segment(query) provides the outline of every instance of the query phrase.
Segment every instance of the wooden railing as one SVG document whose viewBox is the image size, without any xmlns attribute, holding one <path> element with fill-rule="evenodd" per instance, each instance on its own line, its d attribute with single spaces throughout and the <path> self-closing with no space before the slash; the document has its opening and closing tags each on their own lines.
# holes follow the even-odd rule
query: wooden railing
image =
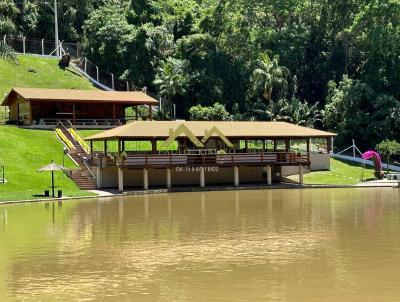
<svg viewBox="0 0 400 302">
<path fill-rule="evenodd" d="M 114 165 L 130 167 L 147 167 L 190 166 L 224 166 L 247 165 L 273 164 L 280 165 L 296 165 L 301 164 L 306 165 L 310 163 L 309 154 L 300 154 L 292 152 L 266 152 L 262 153 L 243 153 L 221 154 L 130 154 L 125 158 L 120 158 L 111 156 L 103 157 L 99 154 L 94 159 L 94 164 L 104 166 L 116 166 Z"/>
</svg>

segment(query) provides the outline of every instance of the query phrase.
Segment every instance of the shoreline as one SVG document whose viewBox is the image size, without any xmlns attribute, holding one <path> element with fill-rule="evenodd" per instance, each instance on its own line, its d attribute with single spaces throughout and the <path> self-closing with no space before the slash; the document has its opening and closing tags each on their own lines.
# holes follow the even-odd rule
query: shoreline
<svg viewBox="0 0 400 302">
<path fill-rule="evenodd" d="M 98 190 L 90 191 L 88 192 L 99 192 L 100 194 L 96 196 L 91 195 L 87 196 L 68 197 L 56 198 L 48 198 L 30 199 L 18 200 L 0 201 L 0 206 L 4 205 L 41 202 L 65 201 L 87 199 L 102 199 L 125 196 L 138 195 L 167 194 L 166 193 L 214 192 L 233 191 L 260 190 L 267 190 L 288 189 L 292 190 L 299 189 L 299 190 L 306 189 L 352 189 L 381 188 L 385 189 L 392 188 L 399 188 L 396 182 L 396 185 L 385 185 L 373 184 L 364 186 L 356 185 L 345 185 L 323 184 L 308 184 L 304 185 L 290 184 L 279 184 L 270 186 L 266 185 L 243 185 L 238 187 L 232 186 L 210 186 L 202 188 L 198 187 L 178 187 L 170 189 L 157 189 L 124 191 L 125 192 L 120 193 L 116 190 L 106 190 L 102 191 Z M 105 193 L 102 196 L 101 192 Z"/>
</svg>

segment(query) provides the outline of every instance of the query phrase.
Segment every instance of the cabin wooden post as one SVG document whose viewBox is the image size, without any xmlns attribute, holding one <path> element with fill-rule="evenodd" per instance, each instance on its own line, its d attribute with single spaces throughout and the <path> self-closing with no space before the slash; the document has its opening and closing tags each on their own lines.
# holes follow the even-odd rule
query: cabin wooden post
<svg viewBox="0 0 400 302">
<path fill-rule="evenodd" d="M 121 142 L 119 138 L 117 142 L 118 144 L 118 154 L 121 154 Z"/>
<path fill-rule="evenodd" d="M 72 105 L 73 105 L 73 124 L 75 127 L 76 123 L 76 105 L 74 101 Z"/>
<path fill-rule="evenodd" d="M 32 114 L 33 110 L 32 109 L 32 104 L 33 106 L 32 102 L 29 102 L 29 113 L 30 111 L 29 116 L 29 125 L 32 125 Z"/>
<path fill-rule="evenodd" d="M 277 139 L 274 139 L 273 142 L 273 151 L 276 152 L 277 150 Z"/>
<path fill-rule="evenodd" d="M 245 142 L 245 151 L 247 154 L 248 150 L 248 140 L 246 137 Z"/>
<path fill-rule="evenodd" d="M 307 154 L 311 153 L 310 152 L 310 138 L 307 138 L 306 141 L 306 146 Z"/>
<path fill-rule="evenodd" d="M 138 106 L 135 106 L 135 118 L 137 122 L 139 120 L 138 113 Z"/>
<path fill-rule="evenodd" d="M 107 140 L 104 140 L 104 154 L 107 155 Z"/>
<path fill-rule="evenodd" d="M 125 152 L 125 140 L 122 140 L 121 143 L 122 152 Z"/>
</svg>

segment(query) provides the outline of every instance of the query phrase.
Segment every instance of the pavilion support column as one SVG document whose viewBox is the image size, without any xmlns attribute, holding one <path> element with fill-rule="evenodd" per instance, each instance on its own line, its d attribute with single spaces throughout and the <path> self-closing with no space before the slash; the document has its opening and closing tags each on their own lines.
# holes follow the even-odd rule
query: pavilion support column
<svg viewBox="0 0 400 302">
<path fill-rule="evenodd" d="M 239 168 L 238 166 L 234 166 L 233 168 L 234 172 L 234 186 L 237 187 L 239 186 Z"/>
<path fill-rule="evenodd" d="M 205 174 L 204 167 L 200 167 L 200 187 L 203 188 L 205 187 Z"/>
<path fill-rule="evenodd" d="M 147 168 L 143 168 L 143 186 L 144 190 L 148 190 L 149 188 L 148 170 Z"/>
<path fill-rule="evenodd" d="M 166 185 L 167 189 L 170 189 L 172 186 L 171 169 L 172 168 L 167 168 L 166 171 Z"/>
<path fill-rule="evenodd" d="M 290 139 L 285 139 L 285 151 L 288 152 L 290 151 Z"/>
<path fill-rule="evenodd" d="M 273 141 L 273 151 L 276 152 L 277 150 L 277 141 L 275 138 Z"/>
<path fill-rule="evenodd" d="M 267 185 L 271 186 L 272 184 L 272 170 L 271 165 L 267 165 L 266 167 L 267 175 Z"/>
<path fill-rule="evenodd" d="M 153 138 L 151 141 L 152 149 L 152 153 L 156 153 L 157 151 L 157 143 L 155 139 Z"/>
<path fill-rule="evenodd" d="M 114 102 L 113 107 L 113 125 L 116 125 L 116 107 Z"/>
<path fill-rule="evenodd" d="M 150 120 L 152 120 L 152 107 L 153 106 L 149 105 L 149 109 L 148 118 Z"/>
<path fill-rule="evenodd" d="M 303 169 L 303 165 L 299 165 L 299 184 L 302 185 L 304 184 L 304 178 L 303 173 L 304 173 Z"/>
<path fill-rule="evenodd" d="M 245 151 L 247 154 L 248 150 L 248 140 L 246 137 L 245 142 Z"/>
<path fill-rule="evenodd" d="M 122 167 L 118 167 L 118 188 L 119 192 L 123 192 L 124 188 L 124 181 L 123 176 L 124 178 L 123 171 Z"/>
<path fill-rule="evenodd" d="M 135 118 L 137 122 L 139 120 L 138 113 L 138 106 L 135 106 Z"/>
<path fill-rule="evenodd" d="M 332 138 L 330 137 L 328 137 L 326 138 L 327 142 L 327 152 L 329 155 L 332 151 Z"/>
<path fill-rule="evenodd" d="M 101 189 L 102 187 L 102 173 L 101 168 L 102 167 L 98 166 L 96 168 L 96 189 Z"/>
<path fill-rule="evenodd" d="M 107 153 L 107 140 L 104 140 L 104 154 L 106 157 Z"/>
</svg>

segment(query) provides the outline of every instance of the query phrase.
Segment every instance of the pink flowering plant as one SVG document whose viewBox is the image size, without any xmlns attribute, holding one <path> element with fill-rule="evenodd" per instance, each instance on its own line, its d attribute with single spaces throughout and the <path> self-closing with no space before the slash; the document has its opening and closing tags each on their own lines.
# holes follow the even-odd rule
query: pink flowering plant
<svg viewBox="0 0 400 302">
<path fill-rule="evenodd" d="M 382 179 L 383 175 L 382 167 L 382 163 L 380 155 L 376 151 L 370 150 L 362 154 L 362 158 L 366 160 L 372 160 L 374 164 L 375 169 L 375 173 L 374 174 L 376 178 L 381 179 Z"/>
</svg>

